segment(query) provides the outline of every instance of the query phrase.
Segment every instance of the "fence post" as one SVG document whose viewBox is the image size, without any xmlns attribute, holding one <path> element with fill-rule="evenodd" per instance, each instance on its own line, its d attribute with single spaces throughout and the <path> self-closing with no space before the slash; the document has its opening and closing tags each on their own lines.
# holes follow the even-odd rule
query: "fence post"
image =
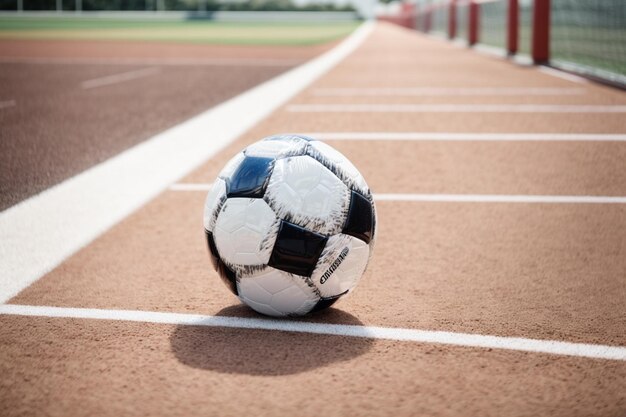
<svg viewBox="0 0 626 417">
<path fill-rule="evenodd" d="M 510 55 L 515 55 L 518 50 L 519 22 L 519 5 L 518 0 L 509 0 L 508 5 L 508 13 L 507 30 L 508 34 L 507 39 L 507 53 Z"/>
<path fill-rule="evenodd" d="M 421 6 L 419 2 L 418 1 L 415 5 L 414 16 L 414 28 L 416 31 L 420 31 L 421 27 L 420 21 L 421 19 L 420 13 L 421 13 Z"/>
<path fill-rule="evenodd" d="M 534 0 L 533 11 L 532 45 L 532 57 L 535 64 L 540 64 L 549 61 L 550 53 L 550 0 Z"/>
<path fill-rule="evenodd" d="M 414 18 L 414 14 L 415 6 L 413 3 L 405 2 L 401 4 L 401 11 L 400 22 L 401 26 L 411 29 L 415 29 Z"/>
<path fill-rule="evenodd" d="M 456 37 L 457 21 L 457 17 L 456 13 L 457 11 L 457 7 L 456 0 L 450 0 L 449 6 L 448 27 L 448 35 L 449 39 L 453 39 Z"/>
<path fill-rule="evenodd" d="M 475 0 L 471 0 L 469 6 L 469 15 L 468 44 L 471 46 L 479 42 L 479 17 L 480 11 L 479 4 Z"/>
</svg>

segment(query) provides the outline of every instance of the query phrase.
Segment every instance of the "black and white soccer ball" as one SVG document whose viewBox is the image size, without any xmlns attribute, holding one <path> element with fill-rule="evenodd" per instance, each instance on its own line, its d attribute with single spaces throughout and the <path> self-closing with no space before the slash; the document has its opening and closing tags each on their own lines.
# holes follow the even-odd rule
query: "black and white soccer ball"
<svg viewBox="0 0 626 417">
<path fill-rule="evenodd" d="M 249 146 L 230 160 L 220 173 L 207 196 L 204 211 L 204 226 L 212 263 L 227 287 L 243 302 L 258 312 L 273 316 L 298 316 L 326 308 L 354 289 L 365 270 L 371 256 L 376 232 L 376 213 L 372 195 L 363 177 L 348 159 L 328 144 L 300 135 L 280 135 L 266 138 Z"/>
</svg>

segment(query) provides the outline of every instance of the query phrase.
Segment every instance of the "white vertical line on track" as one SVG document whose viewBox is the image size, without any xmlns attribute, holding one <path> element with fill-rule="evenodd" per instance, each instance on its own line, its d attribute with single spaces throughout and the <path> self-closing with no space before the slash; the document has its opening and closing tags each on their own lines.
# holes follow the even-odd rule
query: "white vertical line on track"
<svg viewBox="0 0 626 417">
<path fill-rule="evenodd" d="M 547 133 L 534 133 L 529 134 L 523 133 L 450 133 L 428 132 L 308 132 L 303 134 L 317 139 L 324 140 L 349 141 L 355 140 L 362 141 L 626 141 L 626 134 L 569 134 Z"/>
<path fill-rule="evenodd" d="M 372 31 L 373 22 L 365 22 L 336 47 L 303 65 L 255 87 L 96 166 L 0 213 L 0 304 L 5 302 L 152 198 L 234 140 L 333 67 L 359 46 Z"/>
<path fill-rule="evenodd" d="M 375 200 L 380 201 L 432 202 L 476 203 L 545 203 L 568 204 L 626 204 L 626 197 L 614 196 L 578 196 L 556 195 L 521 195 L 477 194 L 419 194 L 397 193 L 389 193 L 385 194 L 375 193 L 373 195 Z M 176 183 L 169 187 L 169 191 L 201 191 L 206 192 L 210 190 L 212 185 L 211 183 Z"/>
<path fill-rule="evenodd" d="M 548 105 L 526 104 L 293 104 L 286 107 L 287 112 L 300 113 L 342 113 L 346 112 L 365 113 L 626 113 L 626 105 Z"/>
<path fill-rule="evenodd" d="M 7 100 L 3 101 L 0 101 L 0 109 L 3 109 L 12 107 L 16 106 L 16 101 L 14 100 Z"/>
<path fill-rule="evenodd" d="M 417 88 L 317 88 L 312 91 L 312 96 L 339 96 L 343 97 L 364 96 L 475 96 L 563 96 L 582 95 L 586 93 L 585 88 L 534 87 L 479 87 L 457 88 L 435 87 L 421 87 Z"/>
<path fill-rule="evenodd" d="M 0 306 L 0 315 L 12 315 L 36 317 L 107 320 L 192 326 L 220 327 L 242 329 L 252 329 L 306 333 L 424 343 L 469 347 L 499 349 L 610 360 L 626 361 L 626 347 L 564 342 L 560 341 L 451 332 L 397 328 L 319 323 L 261 318 L 247 318 L 215 316 L 192 314 L 123 310 L 114 310 L 18 305 L 5 304 Z"/>
<path fill-rule="evenodd" d="M 149 67 L 142 69 L 120 73 L 89 80 L 81 82 L 81 87 L 84 89 L 89 89 L 101 87 L 120 83 L 138 79 L 158 74 L 160 71 L 160 67 Z"/>
</svg>

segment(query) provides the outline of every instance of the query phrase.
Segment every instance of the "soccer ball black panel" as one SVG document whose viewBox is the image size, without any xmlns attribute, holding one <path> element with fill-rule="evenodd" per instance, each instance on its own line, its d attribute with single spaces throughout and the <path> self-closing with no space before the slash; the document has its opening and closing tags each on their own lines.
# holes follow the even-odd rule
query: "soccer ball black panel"
<svg viewBox="0 0 626 417">
<path fill-rule="evenodd" d="M 374 217 L 373 206 L 370 200 L 357 192 L 352 191 L 349 209 L 346 224 L 342 232 L 356 237 L 369 244 L 374 234 Z"/>
<path fill-rule="evenodd" d="M 226 180 L 227 188 L 227 197 L 242 197 L 259 198 L 263 197 L 270 176 L 272 171 L 274 160 L 273 158 L 259 157 L 254 157 L 246 156 L 232 175 Z"/>
<path fill-rule="evenodd" d="M 294 224 L 282 220 L 274 246 L 273 251 L 268 264 L 274 268 L 302 276 L 310 277 L 328 240 L 326 236 L 313 232 Z"/>
<path fill-rule="evenodd" d="M 221 259 L 218 251 L 215 244 L 212 233 L 205 231 L 208 245 L 210 258 L 213 266 L 218 273 L 220 277 L 227 287 L 236 295 L 238 294 L 236 282 L 236 275 L 234 271 L 230 270 Z"/>
</svg>

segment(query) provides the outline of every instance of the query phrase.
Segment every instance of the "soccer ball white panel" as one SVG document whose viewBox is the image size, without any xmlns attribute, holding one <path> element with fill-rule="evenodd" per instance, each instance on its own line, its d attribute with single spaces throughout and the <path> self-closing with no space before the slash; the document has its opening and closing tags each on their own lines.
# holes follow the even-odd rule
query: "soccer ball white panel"
<svg viewBox="0 0 626 417">
<path fill-rule="evenodd" d="M 314 288 L 307 283 L 305 278 L 272 268 L 268 267 L 262 271 L 250 276 L 242 278 L 237 282 L 239 298 L 258 312 L 273 316 L 300 315 L 308 313 L 317 304 L 319 298 Z"/>
<path fill-rule="evenodd" d="M 256 265 L 263 265 L 268 262 L 273 248 L 279 226 L 279 222 L 271 208 L 261 199 L 239 198 L 229 198 L 224 204 L 215 224 L 215 244 L 221 257 L 227 265 L 237 271 L 239 266 Z"/>
<path fill-rule="evenodd" d="M 350 191 L 335 175 L 317 161 L 307 156 L 298 156 L 277 160 L 264 197 L 269 204 L 279 217 L 312 231 L 323 234 L 335 234 L 341 232 L 350 203 Z"/>
<path fill-rule="evenodd" d="M 207 196 L 204 209 L 204 227 L 206 231 L 212 232 L 219 212 L 226 198 L 226 187 L 225 182 L 222 178 L 217 178 Z"/>
<path fill-rule="evenodd" d="M 345 293 L 355 287 L 366 268 L 369 259 L 370 251 L 368 244 L 357 238 L 343 234 L 338 234 L 329 238 L 325 248 L 322 253 L 314 271 L 311 277 L 312 281 L 319 291 L 322 297 L 331 297 Z"/>
<path fill-rule="evenodd" d="M 346 183 L 348 187 L 352 188 L 364 195 L 369 195 L 369 189 L 362 175 L 357 169 L 345 156 L 335 149 L 323 142 L 317 141 L 313 141 L 309 143 L 310 148 L 308 153 L 313 157 L 320 160 L 325 165 L 330 165 L 335 169 L 330 169 Z"/>
<path fill-rule="evenodd" d="M 245 155 L 252 157 L 259 157 L 279 159 L 289 156 L 301 155 L 305 152 L 308 142 L 295 137 L 292 140 L 289 136 L 284 140 L 265 140 L 257 142 L 249 146 L 245 150 Z"/>
<path fill-rule="evenodd" d="M 237 154 L 230 160 L 227 163 L 224 167 L 219 173 L 218 178 L 225 179 L 225 180 L 231 177 L 241 163 L 245 158 L 243 151 Z"/>
</svg>

